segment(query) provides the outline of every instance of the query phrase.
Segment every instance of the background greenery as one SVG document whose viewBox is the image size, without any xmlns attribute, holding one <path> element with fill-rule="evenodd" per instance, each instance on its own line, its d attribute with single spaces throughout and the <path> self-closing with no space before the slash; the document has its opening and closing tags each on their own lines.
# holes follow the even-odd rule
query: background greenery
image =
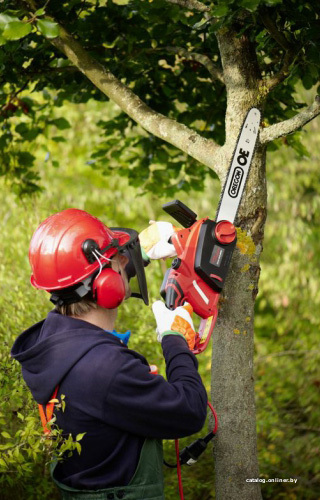
<svg viewBox="0 0 320 500">
<path fill-rule="evenodd" d="M 41 221 L 52 213 L 70 207 L 85 209 L 111 225 L 133 227 L 140 231 L 153 219 L 169 220 L 161 210 L 161 204 L 169 200 L 168 195 L 180 198 L 201 216 L 214 216 L 220 190 L 218 182 L 207 175 L 203 192 L 192 190 L 187 193 L 180 191 L 174 176 L 167 179 L 167 190 L 163 195 L 143 194 L 139 186 L 129 186 L 126 177 L 121 176 L 121 157 L 107 176 L 91 163 L 91 154 L 102 142 L 96 123 L 118 113 L 113 104 L 89 101 L 85 104 L 69 104 L 59 108 L 59 117 L 64 116 L 68 121 L 52 123 L 46 133 L 29 141 L 29 151 L 34 156 L 43 191 L 31 197 L 18 198 L 10 189 L 12 182 L 8 177 L 0 179 L 2 202 L 0 207 L 1 233 L 0 264 L 0 333 L 1 337 L 0 358 L 0 453 L 0 499 L 35 499 L 59 498 L 48 476 L 47 466 L 52 450 L 52 443 L 43 439 L 36 407 L 21 377 L 19 365 L 11 360 L 9 353 L 13 341 L 20 332 L 45 316 L 51 307 L 46 293 L 34 290 L 29 283 L 28 245 L 33 231 Z M 259 293 L 256 310 L 256 389 L 258 440 L 261 478 L 298 478 L 297 484 L 272 483 L 261 485 L 264 499 L 317 499 L 320 485 L 319 398 L 320 383 L 319 360 L 319 273 L 320 237 L 319 121 L 314 121 L 305 128 L 313 134 L 302 133 L 303 147 L 297 152 L 286 146 L 288 139 L 278 143 L 279 149 L 268 156 L 269 208 Z M 119 309 L 118 330 L 132 329 L 133 333 L 131 346 L 141 352 L 164 373 L 160 347 L 155 341 L 155 324 L 151 309 L 143 306 L 141 302 L 131 299 Z M 209 449 L 196 466 L 182 470 L 186 498 L 192 500 L 213 499 L 212 456 Z M 146 270 L 151 303 L 159 297 L 159 289 L 166 263 L 155 262 Z M 210 352 L 198 356 L 200 371 L 209 393 L 210 387 Z M 175 470 L 167 470 L 166 475 L 166 499 L 171 500 L 178 498 Z M 166 460 L 174 462 L 172 443 L 165 443 Z M 55 140 L 60 129 L 61 140 Z"/>
<path fill-rule="evenodd" d="M 229 0 L 204 1 L 202 5 L 210 8 L 209 20 L 200 12 L 163 0 L 110 0 L 34 1 L 0 0 L 0 121 L 3 125 L 0 141 L 0 175 L 5 175 L 17 194 L 31 193 L 39 187 L 37 166 L 39 159 L 29 146 L 47 130 L 55 130 L 52 140 L 61 144 L 68 126 L 62 111 L 52 118 L 51 108 L 60 108 L 65 101 L 84 104 L 92 99 L 104 103 L 109 99 L 58 50 L 50 42 L 59 32 L 57 22 L 66 28 L 93 59 L 101 64 L 155 111 L 222 145 L 225 139 L 226 88 L 221 79 L 222 62 L 216 36 L 221 28 L 229 30 L 248 42 L 252 55 L 250 81 L 257 78 L 255 67 L 259 65 L 262 81 L 255 83 L 260 89 L 256 104 L 264 107 L 264 123 L 271 124 L 290 118 L 306 105 L 293 91 L 300 81 L 306 90 L 319 85 L 320 68 L 319 49 L 319 0 Z M 115 166 L 119 174 L 129 178 L 130 184 L 159 194 L 164 189 L 169 197 L 178 189 L 203 191 L 206 177 L 216 175 L 209 168 L 169 143 L 147 133 L 123 112 L 118 114 L 116 121 L 110 121 L 110 115 L 103 112 L 97 118 L 97 130 L 103 139 L 93 144 L 86 158 L 110 176 Z M 209 58 L 219 76 L 211 76 L 206 62 L 193 56 L 194 53 Z M 302 146 L 296 133 L 287 138 L 291 146 L 302 153 Z M 47 162 L 47 166 L 58 166 L 61 159 L 59 154 L 54 154 Z M 268 90 L 269 78 L 278 78 L 280 73 L 284 73 L 276 86 Z M 20 116 L 20 122 L 11 123 L 11 116 Z M 35 98 L 34 90 L 42 93 L 42 99 Z"/>
</svg>

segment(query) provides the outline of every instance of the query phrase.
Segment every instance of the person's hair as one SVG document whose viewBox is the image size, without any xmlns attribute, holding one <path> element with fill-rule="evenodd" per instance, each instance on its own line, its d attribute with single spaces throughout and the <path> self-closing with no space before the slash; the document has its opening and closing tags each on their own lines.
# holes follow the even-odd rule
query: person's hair
<svg viewBox="0 0 320 500">
<path fill-rule="evenodd" d="M 86 313 L 93 309 L 97 309 L 97 303 L 92 300 L 93 299 L 83 298 L 81 301 L 74 303 L 66 305 L 56 305 L 55 308 L 60 314 L 67 316 L 81 316 Z"/>
</svg>

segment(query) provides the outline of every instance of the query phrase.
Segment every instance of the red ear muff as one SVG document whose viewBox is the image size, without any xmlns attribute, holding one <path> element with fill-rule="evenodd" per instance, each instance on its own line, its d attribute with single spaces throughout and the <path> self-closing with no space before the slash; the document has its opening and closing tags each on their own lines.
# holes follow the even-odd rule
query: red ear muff
<svg viewBox="0 0 320 500">
<path fill-rule="evenodd" d="M 93 296 L 98 305 L 104 308 L 108 309 L 112 309 L 116 308 L 121 304 L 124 299 L 126 294 L 124 281 L 120 274 L 114 270 L 110 268 L 104 268 L 101 272 L 94 280 L 92 286 L 92 290 Z"/>
</svg>

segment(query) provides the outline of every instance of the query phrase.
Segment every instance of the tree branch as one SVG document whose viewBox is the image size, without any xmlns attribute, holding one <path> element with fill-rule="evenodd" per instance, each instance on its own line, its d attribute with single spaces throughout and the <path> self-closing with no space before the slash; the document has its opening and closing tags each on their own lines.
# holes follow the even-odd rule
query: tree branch
<svg viewBox="0 0 320 500">
<path fill-rule="evenodd" d="M 267 8 L 262 8 L 261 11 L 260 20 L 261 18 L 262 22 L 269 33 L 274 39 L 283 49 L 287 51 L 292 49 L 292 47 L 290 43 L 285 36 L 278 28 L 274 22 L 269 15 L 269 12 Z"/>
<path fill-rule="evenodd" d="M 281 351 L 270 353 L 266 355 L 258 357 L 255 361 L 255 363 L 258 363 L 264 360 L 275 357 L 279 357 L 297 355 L 297 356 L 302 355 L 310 355 L 319 354 L 320 352 L 319 350 L 312 349 L 310 350 L 299 350 L 294 350 Z"/>
<path fill-rule="evenodd" d="M 220 162 L 216 160 L 221 148 L 212 140 L 208 140 L 186 126 L 166 117 L 160 113 L 156 112 L 149 107 L 135 94 L 111 73 L 89 55 L 83 48 L 65 29 L 60 26 L 60 36 L 49 40 L 55 47 L 65 54 L 68 59 L 98 88 L 113 101 L 118 104 L 119 107 L 148 132 L 173 145 L 205 165 L 213 169 L 219 177 L 224 174 Z"/>
<path fill-rule="evenodd" d="M 176 4 L 181 6 L 190 10 L 196 10 L 202 12 L 206 12 L 210 10 L 208 6 L 205 5 L 201 2 L 197 0 L 166 0 L 168 4 L 169 3 Z"/>
<path fill-rule="evenodd" d="M 174 53 L 188 60 L 195 61 L 201 64 L 207 69 L 211 76 L 211 80 L 218 80 L 224 83 L 223 73 L 211 60 L 207 55 L 201 54 L 193 52 L 189 52 L 188 50 L 181 47 L 169 47 L 171 46 L 165 48 L 170 52 Z"/>
<path fill-rule="evenodd" d="M 283 61 L 282 68 L 274 75 L 263 80 L 263 83 L 268 90 L 268 92 L 269 92 L 286 79 L 289 74 L 289 70 L 290 66 L 294 60 L 296 54 L 297 53 L 290 49 L 285 54 Z"/>
<path fill-rule="evenodd" d="M 309 122 L 320 114 L 320 96 L 317 95 L 312 105 L 307 108 L 289 119 L 275 124 L 268 127 L 262 130 L 260 134 L 260 141 L 262 144 L 266 144 L 276 139 L 289 134 L 301 128 Z"/>
<path fill-rule="evenodd" d="M 260 10 L 260 18 L 268 32 L 271 36 L 285 52 L 282 67 L 279 72 L 278 72 L 272 77 L 265 79 L 264 83 L 268 90 L 269 91 L 285 80 L 289 73 L 289 68 L 294 59 L 294 58 L 298 51 L 293 45 L 279 29 L 269 14 L 269 9 L 265 7 Z"/>
</svg>

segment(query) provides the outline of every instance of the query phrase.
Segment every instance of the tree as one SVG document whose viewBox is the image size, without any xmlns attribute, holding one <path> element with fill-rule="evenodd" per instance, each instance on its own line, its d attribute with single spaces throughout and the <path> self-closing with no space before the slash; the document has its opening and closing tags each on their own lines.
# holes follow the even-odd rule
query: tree
<svg viewBox="0 0 320 500">
<path fill-rule="evenodd" d="M 2 52 L 0 58 L 2 67 L 1 116 L 4 132 L 1 138 L 2 173 L 12 180 L 13 189 L 23 194 L 39 188 L 34 160 L 28 145 L 50 125 L 62 130 L 69 125 L 64 117 L 53 120 L 49 111 L 64 101 L 83 102 L 110 99 L 117 103 L 121 111 L 113 120 L 100 120 L 103 139 L 92 156 L 93 165 L 107 171 L 114 168 L 137 186 L 170 196 L 179 189 L 202 188 L 207 175 L 217 175 L 223 184 L 240 127 L 247 110 L 254 105 L 262 109 L 264 119 L 244 198 L 236 222 L 239 228 L 237 249 L 225 290 L 213 343 L 212 395 L 220 420 L 220 429 L 214 444 L 217 499 L 260 499 L 260 485 L 245 480 L 259 477 L 256 447 L 253 359 L 254 304 L 257 295 L 267 207 L 266 152 L 268 144 L 276 148 L 281 140 L 301 154 L 307 154 L 299 141 L 298 130 L 320 113 L 320 99 L 316 96 L 313 104 L 299 103 L 294 93 L 298 82 L 310 89 L 319 81 L 319 17 L 316 1 L 286 0 L 241 0 L 212 2 L 195 0 L 137 0 L 46 2 L 4 0 L 0 20 Z M 31 91 L 42 92 L 42 99 L 32 98 Z M 63 135 L 56 135 L 56 141 L 64 141 Z"/>
</svg>

